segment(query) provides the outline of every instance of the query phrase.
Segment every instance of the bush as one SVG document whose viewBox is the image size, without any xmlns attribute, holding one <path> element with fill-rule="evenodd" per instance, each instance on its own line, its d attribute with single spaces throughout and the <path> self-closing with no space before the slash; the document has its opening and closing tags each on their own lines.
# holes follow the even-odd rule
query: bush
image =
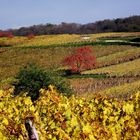
<svg viewBox="0 0 140 140">
<path fill-rule="evenodd" d="M 28 92 L 28 94 L 27 95 L 31 97 L 32 101 L 38 99 L 39 95 L 39 90 L 42 88 L 46 88 L 51 84 L 57 87 L 58 90 L 62 93 L 67 96 L 70 96 L 72 92 L 70 88 L 69 89 L 69 84 L 56 72 L 52 70 L 48 70 L 46 71 L 37 66 L 33 64 L 30 64 L 25 67 L 21 69 L 15 78 L 16 78 L 16 82 L 15 82 L 11 84 L 15 86 L 15 95 L 21 94 L 23 92 Z"/>
</svg>

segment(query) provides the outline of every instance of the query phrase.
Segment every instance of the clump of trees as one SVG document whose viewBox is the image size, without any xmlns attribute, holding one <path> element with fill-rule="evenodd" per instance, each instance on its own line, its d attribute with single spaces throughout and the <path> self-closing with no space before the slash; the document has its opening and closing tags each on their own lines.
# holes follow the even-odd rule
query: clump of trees
<svg viewBox="0 0 140 140">
<path fill-rule="evenodd" d="M 86 70 L 92 69 L 94 68 L 96 63 L 96 59 L 94 55 L 93 56 L 93 51 L 91 47 L 89 46 L 84 46 L 86 47 L 82 47 L 76 48 L 72 55 L 66 57 L 63 62 L 64 66 L 66 66 L 70 69 L 67 71 L 71 72 L 68 74 L 76 73 L 80 74 L 81 71 Z"/>
<path fill-rule="evenodd" d="M 113 20 L 108 19 L 100 21 L 98 21 L 94 23 L 81 24 L 73 23 L 68 23 L 62 22 L 62 23 L 57 25 L 55 24 L 48 24 L 42 25 L 44 24 L 29 26 L 31 27 L 22 27 L 18 29 L 13 29 L 8 31 L 12 32 L 14 35 L 19 36 L 26 36 L 30 34 L 38 35 L 55 34 L 89 34 L 93 33 L 110 32 L 131 32 L 140 31 L 140 16 L 130 16 L 132 17 L 123 18 L 111 19 Z"/>
</svg>

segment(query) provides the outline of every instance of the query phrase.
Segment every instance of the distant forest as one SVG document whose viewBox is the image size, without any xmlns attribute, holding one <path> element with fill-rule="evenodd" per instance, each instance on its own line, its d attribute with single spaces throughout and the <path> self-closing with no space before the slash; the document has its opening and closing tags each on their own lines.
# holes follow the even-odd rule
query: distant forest
<svg viewBox="0 0 140 140">
<path fill-rule="evenodd" d="M 140 16 L 130 16 L 132 17 L 123 18 L 111 19 L 113 20 L 108 19 L 100 21 L 98 21 L 94 23 L 82 24 L 72 23 L 68 23 L 62 22 L 62 23 L 58 25 L 54 24 L 48 24 L 42 25 L 44 24 L 29 26 L 31 27 L 22 27 L 18 29 L 11 29 L 7 31 L 11 32 L 13 35 L 20 36 L 26 36 L 30 34 L 39 35 L 59 34 L 90 34 L 95 33 L 112 32 L 139 32 L 140 30 Z"/>
</svg>

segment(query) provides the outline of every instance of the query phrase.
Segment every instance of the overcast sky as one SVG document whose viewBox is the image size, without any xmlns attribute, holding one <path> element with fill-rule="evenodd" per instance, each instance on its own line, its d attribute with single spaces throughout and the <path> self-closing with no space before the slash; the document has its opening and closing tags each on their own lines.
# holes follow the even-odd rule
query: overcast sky
<svg viewBox="0 0 140 140">
<path fill-rule="evenodd" d="M 17 28 L 21 27 L 22 26 L 27 26 L 39 24 L 54 23 L 58 24 L 62 22 L 68 22 L 85 23 L 94 22 L 98 20 L 109 19 L 125 17 L 136 15 L 140 15 L 140 0 L 0 0 L 0 29 Z"/>
</svg>

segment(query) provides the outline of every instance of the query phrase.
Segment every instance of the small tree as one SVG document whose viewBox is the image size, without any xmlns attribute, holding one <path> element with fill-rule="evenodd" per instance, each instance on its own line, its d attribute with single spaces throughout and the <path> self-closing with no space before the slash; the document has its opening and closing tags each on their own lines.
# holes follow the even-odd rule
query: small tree
<svg viewBox="0 0 140 140">
<path fill-rule="evenodd" d="M 84 70 L 93 69 L 95 67 L 96 59 L 94 55 L 93 54 L 92 48 L 89 46 L 84 46 L 86 47 L 81 47 L 76 49 L 73 54 L 69 56 L 64 59 L 64 65 L 69 67 L 71 72 L 74 73 L 79 73 Z"/>
</svg>

